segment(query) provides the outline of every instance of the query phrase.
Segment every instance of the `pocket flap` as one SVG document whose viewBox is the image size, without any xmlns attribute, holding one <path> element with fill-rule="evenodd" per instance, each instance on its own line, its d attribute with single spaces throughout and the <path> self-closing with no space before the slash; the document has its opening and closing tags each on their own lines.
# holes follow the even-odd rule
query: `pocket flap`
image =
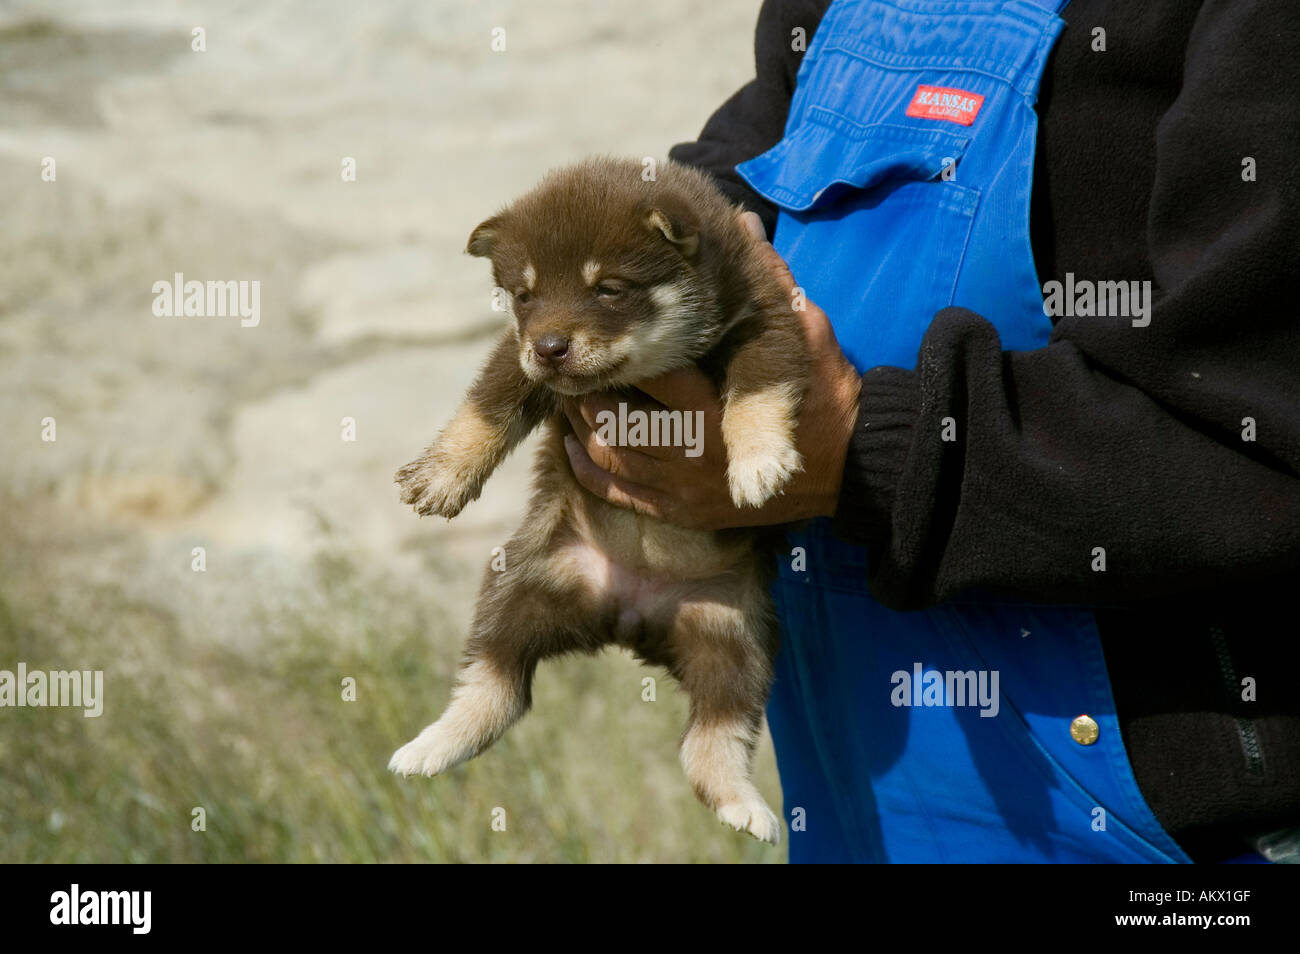
<svg viewBox="0 0 1300 954">
<path fill-rule="evenodd" d="M 826 109 L 814 106 L 800 125 L 788 133 L 774 148 L 736 167 L 738 173 L 761 195 L 788 211 L 806 211 L 828 203 L 842 187 L 866 189 L 891 180 L 923 181 L 938 178 L 948 164 L 958 162 L 971 139 L 942 130 L 883 123 L 868 125 L 857 124 Z"/>
</svg>

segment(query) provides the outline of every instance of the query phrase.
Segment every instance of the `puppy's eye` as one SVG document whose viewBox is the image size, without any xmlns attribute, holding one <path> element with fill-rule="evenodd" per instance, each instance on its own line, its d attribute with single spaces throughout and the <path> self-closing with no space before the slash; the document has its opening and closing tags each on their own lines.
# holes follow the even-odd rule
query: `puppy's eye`
<svg viewBox="0 0 1300 954">
<path fill-rule="evenodd" d="M 531 292 L 522 289 L 515 292 L 515 301 L 519 304 L 527 304 L 532 298 Z"/>
<path fill-rule="evenodd" d="M 616 298 L 624 293 L 625 289 L 620 285 L 602 282 L 595 286 L 595 291 L 598 297 L 608 299 Z"/>
</svg>

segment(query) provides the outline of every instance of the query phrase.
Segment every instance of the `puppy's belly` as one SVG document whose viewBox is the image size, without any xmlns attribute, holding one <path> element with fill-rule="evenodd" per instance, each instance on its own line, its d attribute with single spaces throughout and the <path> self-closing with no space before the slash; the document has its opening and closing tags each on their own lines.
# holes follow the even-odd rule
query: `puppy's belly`
<svg viewBox="0 0 1300 954">
<path fill-rule="evenodd" d="M 752 534 L 741 532 L 713 532 L 680 527 L 613 506 L 578 485 L 567 465 L 558 428 L 553 430 L 541 453 L 542 499 L 551 501 L 536 508 L 554 513 L 554 531 L 547 531 L 546 562 L 553 577 L 577 586 L 601 617 L 609 621 L 613 639 L 652 660 L 682 609 L 707 603 L 739 610 L 762 593 L 760 556 Z"/>
<path fill-rule="evenodd" d="M 673 628 L 674 621 L 684 609 L 702 604 L 735 607 L 742 601 L 746 580 L 752 575 L 750 566 L 744 564 L 710 575 L 692 574 L 690 565 L 654 572 L 643 564 L 632 566 L 620 561 L 601 541 L 579 537 L 560 546 L 553 555 L 551 564 L 554 570 L 579 586 L 610 622 L 610 636 L 615 642 L 635 649 L 650 662 L 662 662 L 660 650 Z"/>
<path fill-rule="evenodd" d="M 643 570 L 634 570 L 617 562 L 597 544 L 582 539 L 563 545 L 553 558 L 553 566 L 562 574 L 580 585 L 594 602 L 615 615 L 615 638 L 621 642 L 635 637 L 644 622 L 658 619 L 678 605 L 687 594 L 686 589 L 697 585 L 650 575 Z"/>
</svg>

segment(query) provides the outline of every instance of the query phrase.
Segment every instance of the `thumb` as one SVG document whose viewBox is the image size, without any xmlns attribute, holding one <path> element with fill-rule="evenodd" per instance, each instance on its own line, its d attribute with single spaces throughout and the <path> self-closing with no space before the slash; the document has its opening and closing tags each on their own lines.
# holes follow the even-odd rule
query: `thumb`
<svg viewBox="0 0 1300 954">
<path fill-rule="evenodd" d="M 787 263 L 767 240 L 764 226 L 760 217 L 753 212 L 747 211 L 737 217 L 744 230 L 754 239 L 754 245 L 762 263 L 778 280 L 787 294 L 792 296 L 797 284 Z M 828 318 L 822 310 L 810 301 L 804 301 L 801 307 L 797 308 L 808 343 L 814 350 L 833 346 L 835 351 L 840 351 L 833 328 Z"/>
<path fill-rule="evenodd" d="M 637 388 L 665 407 L 671 409 L 703 410 L 717 401 L 717 389 L 711 380 L 697 368 L 686 368 L 665 373 L 637 384 Z"/>
<path fill-rule="evenodd" d="M 751 238 L 762 263 L 777 279 L 786 292 L 790 292 L 797 286 L 788 265 L 767 239 L 765 228 L 760 217 L 752 211 L 745 211 L 738 216 L 738 220 L 744 230 Z"/>
</svg>

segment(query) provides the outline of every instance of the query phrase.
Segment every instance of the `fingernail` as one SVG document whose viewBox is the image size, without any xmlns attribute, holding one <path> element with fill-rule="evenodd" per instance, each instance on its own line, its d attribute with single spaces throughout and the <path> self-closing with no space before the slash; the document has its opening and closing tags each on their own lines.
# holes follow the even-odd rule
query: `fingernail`
<svg viewBox="0 0 1300 954">
<path fill-rule="evenodd" d="M 766 231 L 760 216 L 750 210 L 742 214 L 742 220 L 746 229 L 753 238 L 762 241 L 767 241 Z"/>
</svg>

